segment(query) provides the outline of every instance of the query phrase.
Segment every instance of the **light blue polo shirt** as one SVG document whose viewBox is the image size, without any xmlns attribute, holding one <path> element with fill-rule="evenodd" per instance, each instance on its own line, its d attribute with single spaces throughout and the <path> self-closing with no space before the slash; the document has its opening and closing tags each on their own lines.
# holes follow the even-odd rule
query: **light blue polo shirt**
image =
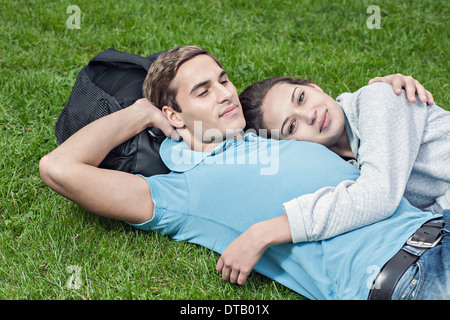
<svg viewBox="0 0 450 320">
<path fill-rule="evenodd" d="M 164 141 L 160 150 L 161 157 L 172 172 L 166 175 L 159 175 L 146 178 L 150 188 L 155 206 L 153 218 L 147 222 L 133 226 L 143 230 L 152 230 L 171 237 L 176 240 L 199 244 L 220 253 L 237 237 L 255 223 L 283 215 L 282 203 L 305 194 L 312 193 L 323 187 L 335 186 L 344 180 L 355 180 L 359 174 L 358 170 L 322 145 L 294 140 L 282 141 L 261 138 L 253 134 L 246 134 L 243 140 L 230 139 L 219 144 L 212 152 L 206 153 L 190 151 L 185 142 L 176 142 L 170 139 Z M 436 217 L 411 206 L 406 200 L 402 200 L 398 209 L 392 217 L 377 223 L 324 241 L 294 244 L 288 243 L 269 248 L 255 267 L 256 271 L 311 299 L 367 299 L 373 281 L 381 268 L 403 245 L 406 241 L 424 222 Z"/>
</svg>

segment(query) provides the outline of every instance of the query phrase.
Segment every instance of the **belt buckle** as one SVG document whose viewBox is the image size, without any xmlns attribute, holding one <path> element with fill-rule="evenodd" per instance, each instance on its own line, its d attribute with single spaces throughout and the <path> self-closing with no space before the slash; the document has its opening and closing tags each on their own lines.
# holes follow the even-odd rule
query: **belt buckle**
<svg viewBox="0 0 450 320">
<path fill-rule="evenodd" d="M 410 237 L 407 241 L 407 244 L 417 248 L 423 249 L 427 249 L 435 247 L 442 239 L 442 234 L 439 234 L 439 235 L 433 243 L 421 241 L 415 241 L 411 239 L 415 236 L 414 235 Z"/>
</svg>

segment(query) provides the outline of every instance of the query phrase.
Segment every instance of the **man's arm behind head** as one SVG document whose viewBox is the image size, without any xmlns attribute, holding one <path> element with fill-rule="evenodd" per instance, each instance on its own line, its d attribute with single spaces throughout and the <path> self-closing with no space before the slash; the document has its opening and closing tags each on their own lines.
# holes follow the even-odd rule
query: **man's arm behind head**
<svg viewBox="0 0 450 320">
<path fill-rule="evenodd" d="M 153 217 L 153 204 L 149 187 L 145 180 L 133 174 L 118 171 L 102 169 L 97 167 L 105 157 L 113 148 L 152 125 L 153 112 L 161 112 L 155 108 L 145 99 L 141 99 L 131 106 L 94 121 L 76 133 L 50 153 L 42 158 L 39 165 L 39 169 L 42 180 L 53 190 L 90 211 L 102 216 L 134 223 L 139 223 L 147 221 Z"/>
</svg>

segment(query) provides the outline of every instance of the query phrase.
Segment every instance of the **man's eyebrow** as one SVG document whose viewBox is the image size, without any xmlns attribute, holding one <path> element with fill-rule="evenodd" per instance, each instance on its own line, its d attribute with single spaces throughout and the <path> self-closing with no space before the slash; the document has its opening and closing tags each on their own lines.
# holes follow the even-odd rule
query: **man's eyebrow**
<svg viewBox="0 0 450 320">
<path fill-rule="evenodd" d="M 198 83 L 191 89 L 190 94 L 191 95 L 199 88 L 208 84 L 212 81 L 209 80 L 208 80 Z M 220 73 L 219 78 L 219 79 L 223 77 L 225 75 L 227 75 L 227 71 L 224 70 Z"/>
<path fill-rule="evenodd" d="M 212 81 L 208 80 L 206 81 L 205 81 L 198 83 L 191 89 L 190 94 L 191 95 L 199 88 L 210 83 Z"/>
</svg>

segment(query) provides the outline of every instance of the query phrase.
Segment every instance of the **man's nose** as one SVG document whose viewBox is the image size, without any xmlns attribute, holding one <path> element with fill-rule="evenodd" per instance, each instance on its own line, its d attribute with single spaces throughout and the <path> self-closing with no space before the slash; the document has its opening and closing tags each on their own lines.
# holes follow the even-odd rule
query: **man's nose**
<svg viewBox="0 0 450 320">
<path fill-rule="evenodd" d="M 218 102 L 219 103 L 223 103 L 231 99 L 232 95 L 232 93 L 230 89 L 223 85 L 219 83 L 216 87 L 216 94 Z"/>
</svg>

